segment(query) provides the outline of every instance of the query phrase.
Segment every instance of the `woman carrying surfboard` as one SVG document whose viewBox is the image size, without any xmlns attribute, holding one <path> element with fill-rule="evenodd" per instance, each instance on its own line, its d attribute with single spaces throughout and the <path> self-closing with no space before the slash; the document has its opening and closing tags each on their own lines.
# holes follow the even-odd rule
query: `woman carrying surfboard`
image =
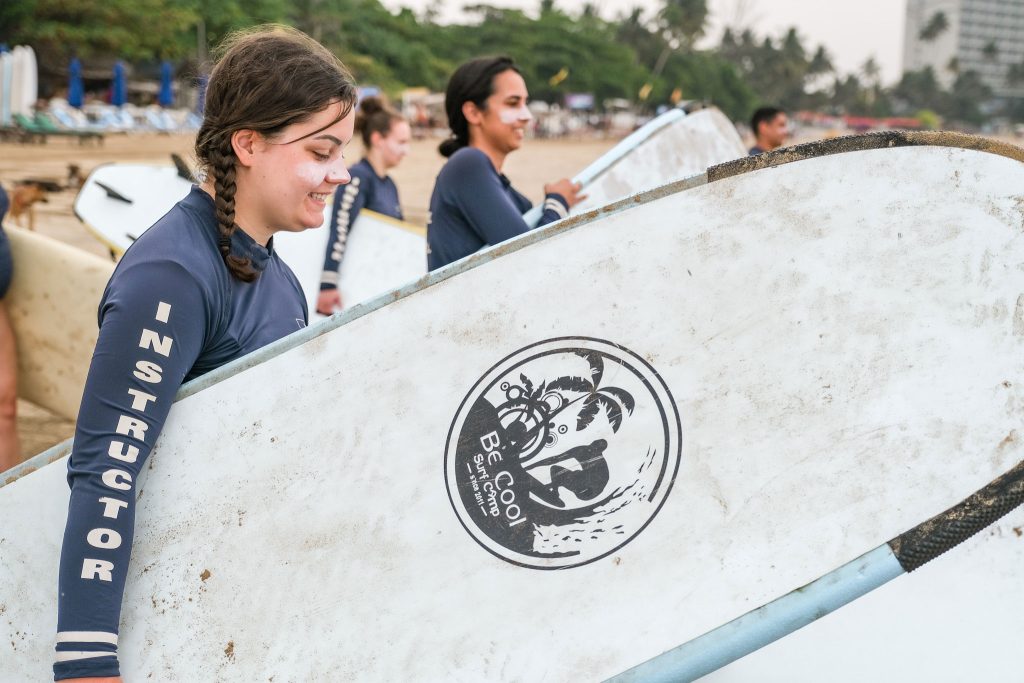
<svg viewBox="0 0 1024 683">
<path fill-rule="evenodd" d="M 303 33 L 283 27 L 265 27 L 230 37 L 209 80 L 204 121 L 196 137 L 196 156 L 206 168 L 206 179 L 135 242 L 120 261 L 101 300 L 99 337 L 87 380 L 69 464 L 70 504 L 60 563 L 55 680 L 120 682 L 117 655 L 119 617 L 133 535 L 136 480 L 182 383 L 306 326 L 306 301 L 295 276 L 275 252 L 272 237 L 278 231 L 296 232 L 321 225 L 327 196 L 350 179 L 341 154 L 353 134 L 355 90 L 351 76 L 337 58 Z M 215 455 L 217 444 L 197 444 Z"/>
<path fill-rule="evenodd" d="M 507 155 L 522 146 L 525 129 L 533 117 L 527 107 L 528 94 L 525 82 L 513 61 L 507 57 L 488 57 L 468 61 L 455 71 L 447 85 L 445 105 L 452 136 L 441 144 L 439 151 L 449 159 L 438 175 L 430 202 L 431 215 L 427 230 L 428 270 L 434 270 L 473 253 L 485 246 L 497 244 L 530 230 L 521 215 L 531 207 L 531 202 L 513 188 L 501 171 Z M 544 211 L 538 226 L 564 218 L 570 208 L 586 197 L 578 194 L 581 187 L 565 178 L 545 186 Z"/>
<path fill-rule="evenodd" d="M 396 167 L 408 153 L 411 128 L 404 117 L 386 106 L 381 98 L 372 96 L 365 98 L 360 102 L 355 121 L 355 131 L 361 136 L 366 156 L 349 169 L 352 179 L 350 183 L 337 189 L 335 193 L 330 228 L 316 309 L 320 313 L 328 316 L 343 306 L 338 285 L 340 276 L 339 272 L 348 236 L 361 210 L 365 208 L 399 220 L 403 219 L 397 188 L 387 172 Z"/>
<path fill-rule="evenodd" d="M 8 195 L 0 186 L 0 472 L 15 466 L 20 460 L 20 449 L 16 427 L 17 381 L 17 360 L 14 335 L 4 302 L 4 298 L 11 281 L 13 269 L 9 243 L 2 227 L 3 220 L 9 206 Z"/>
</svg>

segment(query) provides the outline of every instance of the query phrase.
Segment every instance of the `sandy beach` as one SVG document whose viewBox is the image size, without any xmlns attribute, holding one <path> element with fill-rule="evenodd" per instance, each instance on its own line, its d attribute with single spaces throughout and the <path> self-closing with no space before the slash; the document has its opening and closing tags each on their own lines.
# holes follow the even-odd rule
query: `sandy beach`
<svg viewBox="0 0 1024 683">
<path fill-rule="evenodd" d="M 16 182 L 26 179 L 42 179 L 65 183 L 69 164 L 77 164 L 85 175 L 98 165 L 108 163 L 171 164 L 170 154 L 176 153 L 194 165 L 192 135 L 133 134 L 129 135 L 108 135 L 104 144 L 82 146 L 71 140 L 55 138 L 43 145 L 0 144 L 0 183 L 9 190 Z M 585 140 L 529 140 L 520 151 L 509 157 L 505 170 L 515 187 L 535 202 L 543 198 L 543 183 L 573 175 L 614 145 L 617 140 L 607 139 Z M 413 140 L 410 154 L 392 174 L 399 188 L 406 220 L 425 225 L 434 180 L 444 161 L 436 150 L 439 139 Z M 110 258 L 106 248 L 93 237 L 73 213 L 75 189 L 50 194 L 47 204 L 36 204 L 36 231 L 101 257 Z M 30 457 L 70 437 L 75 429 L 73 424 L 25 401 L 20 401 L 18 422 L 24 459 Z M 345 156 L 353 163 L 362 157 L 360 145 L 354 142 Z M 4 223 L 14 224 L 9 215 Z"/>
</svg>

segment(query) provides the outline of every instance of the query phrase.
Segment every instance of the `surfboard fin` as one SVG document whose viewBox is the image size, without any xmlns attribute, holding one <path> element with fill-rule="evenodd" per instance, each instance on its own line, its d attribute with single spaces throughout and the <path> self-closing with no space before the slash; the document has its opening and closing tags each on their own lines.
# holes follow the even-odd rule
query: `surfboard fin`
<svg viewBox="0 0 1024 683">
<path fill-rule="evenodd" d="M 171 153 L 171 157 L 177 171 L 178 176 L 191 183 L 198 183 L 198 180 L 182 157 L 175 153 Z"/>
<path fill-rule="evenodd" d="M 106 192 L 107 196 L 113 199 L 127 203 L 132 204 L 133 200 L 123 195 L 106 184 L 97 181 L 94 183 Z"/>
</svg>

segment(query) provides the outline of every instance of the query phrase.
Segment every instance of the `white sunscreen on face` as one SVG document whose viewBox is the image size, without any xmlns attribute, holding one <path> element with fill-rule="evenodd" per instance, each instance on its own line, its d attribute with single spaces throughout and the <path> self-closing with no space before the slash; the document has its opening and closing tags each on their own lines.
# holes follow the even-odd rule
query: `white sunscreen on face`
<svg viewBox="0 0 1024 683">
<path fill-rule="evenodd" d="M 314 162 L 309 162 L 300 164 L 296 167 L 296 174 L 299 179 L 306 183 L 311 187 L 317 187 L 322 184 L 326 174 L 322 164 Z"/>
<path fill-rule="evenodd" d="M 520 107 L 515 109 L 502 109 L 499 113 L 499 117 L 502 123 L 509 125 L 513 124 L 519 121 L 528 121 L 533 118 L 531 112 L 525 104 Z"/>
</svg>

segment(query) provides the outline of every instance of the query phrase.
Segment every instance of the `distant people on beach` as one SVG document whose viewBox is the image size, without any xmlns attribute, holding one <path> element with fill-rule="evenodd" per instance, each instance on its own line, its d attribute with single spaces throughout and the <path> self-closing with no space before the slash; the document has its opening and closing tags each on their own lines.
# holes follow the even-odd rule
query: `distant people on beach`
<svg viewBox="0 0 1024 683">
<path fill-rule="evenodd" d="M 342 308 L 343 302 L 338 286 L 347 239 L 362 209 L 368 209 L 399 220 L 403 219 L 397 187 L 388 174 L 389 170 L 396 167 L 408 153 L 411 135 L 410 123 L 400 114 L 388 107 L 380 97 L 372 96 L 363 99 L 356 114 L 355 131 L 362 139 L 365 156 L 361 161 L 349 168 L 352 180 L 335 191 L 327 246 L 316 309 L 320 314 L 329 315 Z"/>
<path fill-rule="evenodd" d="M 749 155 L 754 156 L 777 149 L 784 144 L 789 134 L 788 123 L 788 117 L 784 111 L 775 107 L 762 107 L 755 111 L 751 120 L 751 128 L 755 141 L 754 146 L 749 149 Z"/>
<path fill-rule="evenodd" d="M 445 106 L 452 135 L 440 145 L 439 152 L 449 159 L 438 175 L 430 202 L 430 219 L 427 229 L 427 270 L 435 270 L 471 254 L 486 246 L 500 243 L 530 230 L 521 215 L 532 207 L 531 202 L 513 188 L 502 170 L 506 157 L 522 145 L 526 128 L 533 118 L 527 106 L 528 94 L 525 82 L 512 59 L 503 56 L 474 59 L 460 66 L 452 75 L 446 90 Z M 566 178 L 544 186 L 545 198 L 538 227 L 568 216 L 568 209 L 586 197 L 578 194 L 581 188 Z"/>
<path fill-rule="evenodd" d="M 15 466 L 20 460 L 20 449 L 16 426 L 17 384 L 17 359 L 14 335 L 5 302 L 5 297 L 12 278 L 13 266 L 9 243 L 3 228 L 3 220 L 9 208 L 9 199 L 4 189 L 0 186 L 0 472 Z"/>
</svg>

